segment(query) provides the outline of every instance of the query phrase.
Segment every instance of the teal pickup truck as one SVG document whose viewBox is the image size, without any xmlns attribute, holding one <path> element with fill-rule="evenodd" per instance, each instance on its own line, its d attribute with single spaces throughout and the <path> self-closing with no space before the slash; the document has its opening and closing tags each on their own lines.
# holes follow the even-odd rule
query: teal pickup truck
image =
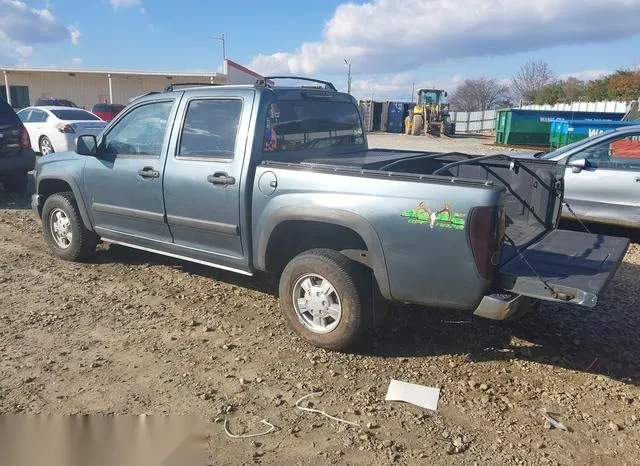
<svg viewBox="0 0 640 466">
<path fill-rule="evenodd" d="M 342 350 L 358 341 L 375 322 L 376 303 L 401 302 L 464 310 L 492 319 L 506 319 L 548 299 L 592 308 L 622 260 L 630 242 L 626 239 L 556 229 L 562 201 L 564 167 L 552 161 L 503 155 L 473 157 L 465 154 L 369 149 L 356 101 L 327 82 L 295 77 L 305 85 L 276 86 L 283 77 L 270 77 L 251 85 L 197 86 L 151 93 L 133 100 L 98 136 L 80 135 L 75 153 L 53 153 L 38 160 L 33 208 L 43 224 L 44 238 L 54 254 L 65 260 L 87 260 L 101 240 L 248 275 L 261 271 L 279 276 L 280 303 L 287 323 L 306 341 L 323 348 Z"/>
</svg>

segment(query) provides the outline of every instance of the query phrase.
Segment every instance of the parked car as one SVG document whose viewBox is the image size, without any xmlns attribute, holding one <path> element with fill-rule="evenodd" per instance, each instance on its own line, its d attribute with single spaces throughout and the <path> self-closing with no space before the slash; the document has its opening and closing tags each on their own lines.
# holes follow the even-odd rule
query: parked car
<svg viewBox="0 0 640 466">
<path fill-rule="evenodd" d="M 53 98 L 38 98 L 33 106 L 57 106 L 77 108 L 79 107 L 73 102 L 67 99 Z"/>
<path fill-rule="evenodd" d="M 287 324 L 306 341 L 323 348 L 343 349 L 358 341 L 377 320 L 378 303 L 393 301 L 464 310 L 489 319 L 506 319 L 535 307 L 543 300 L 593 307 L 630 246 L 629 239 L 557 229 L 562 197 L 562 168 L 554 161 L 498 155 L 475 157 L 465 154 L 369 149 L 355 99 L 326 82 L 323 89 L 271 86 L 268 78 L 251 86 L 212 86 L 153 93 L 131 103 L 100 135 L 80 135 L 75 153 L 56 154 L 38 159 L 33 211 L 42 220 L 44 239 L 55 256 L 72 261 L 88 260 L 101 240 L 248 275 L 261 271 L 279 276 L 280 302 Z M 309 142 L 322 139 L 324 143 L 316 147 Z"/>
<path fill-rule="evenodd" d="M 92 112 L 105 121 L 110 121 L 119 113 L 126 107 L 120 104 L 97 103 L 92 107 Z"/>
<path fill-rule="evenodd" d="M 36 156 L 31 147 L 29 136 L 25 127 L 22 123 L 13 109 L 4 99 L 0 98 L 0 181 L 6 190 L 12 193 L 17 193 L 24 194 L 28 185 L 28 172 L 34 169 Z"/>
<path fill-rule="evenodd" d="M 18 115 L 28 131 L 32 147 L 37 148 L 42 156 L 58 151 L 75 151 L 77 134 L 89 134 L 98 135 L 107 124 L 96 115 L 84 109 L 50 106 L 43 107 L 28 107 L 19 111 Z"/>
<path fill-rule="evenodd" d="M 537 157 L 546 160 L 557 161 L 567 165 L 564 177 L 565 189 L 565 201 L 569 207 L 562 210 L 562 217 L 592 222 L 636 228 L 640 228 L 640 126 L 627 126 L 618 128 L 578 141 L 545 154 L 538 153 Z"/>
</svg>

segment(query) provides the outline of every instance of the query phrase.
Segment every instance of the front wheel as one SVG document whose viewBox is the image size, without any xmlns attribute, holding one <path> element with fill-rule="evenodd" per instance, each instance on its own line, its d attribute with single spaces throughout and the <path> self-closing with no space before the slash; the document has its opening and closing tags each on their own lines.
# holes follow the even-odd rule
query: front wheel
<svg viewBox="0 0 640 466">
<path fill-rule="evenodd" d="M 280 280 L 279 291 L 281 306 L 289 327 L 306 341 L 318 347 L 334 350 L 343 350 L 355 343 L 364 333 L 366 321 L 362 304 L 366 301 L 366 276 L 355 263 L 336 251 L 325 249 L 316 249 L 299 254 L 285 267 Z"/>
<path fill-rule="evenodd" d="M 74 261 L 83 261 L 89 258 L 95 251 L 98 240 L 97 236 L 84 226 L 74 197 L 71 192 L 63 192 L 54 194 L 48 197 L 43 206 L 42 217 L 43 231 L 46 242 L 55 255 L 65 260 Z"/>
<path fill-rule="evenodd" d="M 419 114 L 417 114 L 413 116 L 411 131 L 411 135 L 420 135 L 421 131 L 422 131 L 424 122 L 423 120 L 423 116 Z"/>
</svg>

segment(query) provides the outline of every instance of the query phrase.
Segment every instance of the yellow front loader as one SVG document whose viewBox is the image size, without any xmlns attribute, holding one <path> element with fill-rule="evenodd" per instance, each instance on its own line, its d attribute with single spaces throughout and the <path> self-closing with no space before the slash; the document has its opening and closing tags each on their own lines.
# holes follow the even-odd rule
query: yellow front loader
<svg viewBox="0 0 640 466">
<path fill-rule="evenodd" d="M 447 96 L 446 91 L 438 89 L 419 89 L 417 102 L 411 109 L 405 120 L 405 133 L 413 135 L 428 134 L 439 136 L 442 134 L 449 136 L 455 134 L 455 123 L 450 121 L 449 112 L 449 104 L 444 101 Z"/>
</svg>

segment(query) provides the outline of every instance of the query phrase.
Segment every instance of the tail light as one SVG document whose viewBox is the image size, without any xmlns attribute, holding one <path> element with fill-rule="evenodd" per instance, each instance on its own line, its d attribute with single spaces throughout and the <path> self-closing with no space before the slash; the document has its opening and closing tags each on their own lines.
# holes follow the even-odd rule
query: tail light
<svg viewBox="0 0 640 466">
<path fill-rule="evenodd" d="M 56 126 L 56 128 L 62 133 L 75 133 L 75 132 L 74 128 L 71 125 L 67 124 L 61 124 Z"/>
<path fill-rule="evenodd" d="M 19 136 L 19 144 L 21 149 L 31 149 L 31 144 L 29 135 L 27 130 L 23 125 L 20 129 Z"/>
<path fill-rule="evenodd" d="M 496 207 L 491 206 L 489 207 L 479 207 L 474 209 L 471 214 L 469 224 L 469 237 L 473 255 L 478 271 L 482 278 L 487 280 L 491 280 L 493 275 L 494 269 L 498 262 L 498 258 L 500 251 L 500 246 L 504 232 L 503 226 L 501 225 L 504 220 L 503 214 L 498 214 Z"/>
</svg>

